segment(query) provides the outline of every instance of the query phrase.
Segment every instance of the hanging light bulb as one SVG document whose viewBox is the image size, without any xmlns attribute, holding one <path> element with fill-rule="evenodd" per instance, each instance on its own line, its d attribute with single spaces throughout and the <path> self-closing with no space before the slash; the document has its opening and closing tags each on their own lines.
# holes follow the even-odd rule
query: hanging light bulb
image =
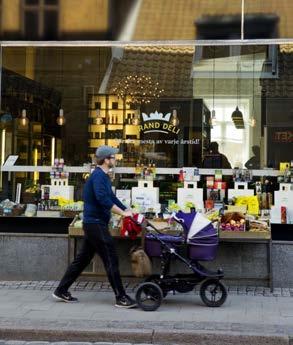
<svg viewBox="0 0 293 345">
<path fill-rule="evenodd" d="M 140 124 L 140 121 L 138 113 L 137 115 L 136 113 L 132 120 L 132 124 L 136 126 Z"/>
<path fill-rule="evenodd" d="M 254 116 L 255 112 L 254 107 L 255 95 L 254 88 L 254 84 L 255 64 L 255 51 L 253 51 L 253 68 L 252 85 L 252 115 L 249 120 L 249 125 L 252 127 L 256 127 L 256 118 Z"/>
<path fill-rule="evenodd" d="M 171 124 L 174 126 L 178 126 L 179 124 L 179 120 L 177 114 L 177 110 L 175 109 L 173 109 L 172 114 Z"/>
<path fill-rule="evenodd" d="M 256 127 L 256 120 L 254 116 L 252 116 L 250 120 L 250 126 L 252 127 Z"/>
<path fill-rule="evenodd" d="M 216 113 L 214 109 L 211 111 L 211 116 L 212 120 L 215 120 L 216 118 Z"/>
<path fill-rule="evenodd" d="M 239 61 L 237 61 L 237 81 L 236 79 L 237 85 L 237 104 L 236 108 L 232 113 L 231 118 L 234 123 L 235 127 L 238 129 L 243 129 L 245 128 L 244 124 L 243 113 L 240 111 L 238 106 L 240 102 L 239 97 L 240 99 L 240 92 L 239 94 L 240 86 L 240 76 L 239 65 Z"/>
<path fill-rule="evenodd" d="M 100 115 L 100 109 L 97 109 L 96 112 L 96 124 L 99 125 L 103 124 L 103 119 Z"/>
<path fill-rule="evenodd" d="M 26 115 L 26 109 L 23 109 L 21 115 L 20 119 L 19 120 L 20 125 L 25 127 L 26 126 L 28 125 L 29 121 L 29 120 Z"/>
<path fill-rule="evenodd" d="M 65 120 L 63 109 L 60 109 L 59 112 L 59 116 L 57 118 L 57 123 L 59 126 L 63 126 L 66 122 L 66 118 Z"/>
</svg>

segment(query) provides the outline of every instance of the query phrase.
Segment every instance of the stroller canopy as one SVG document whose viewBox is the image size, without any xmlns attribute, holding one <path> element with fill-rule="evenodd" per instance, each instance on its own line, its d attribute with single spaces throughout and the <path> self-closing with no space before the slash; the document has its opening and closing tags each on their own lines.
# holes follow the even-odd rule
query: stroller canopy
<svg viewBox="0 0 293 345">
<path fill-rule="evenodd" d="M 216 229 L 212 225 L 211 221 L 206 218 L 200 213 L 194 212 L 190 213 L 186 213 L 179 211 L 174 217 L 177 221 L 181 223 L 184 229 L 186 236 L 187 242 L 192 242 L 197 239 L 201 239 L 213 237 L 217 237 L 217 233 Z"/>
</svg>

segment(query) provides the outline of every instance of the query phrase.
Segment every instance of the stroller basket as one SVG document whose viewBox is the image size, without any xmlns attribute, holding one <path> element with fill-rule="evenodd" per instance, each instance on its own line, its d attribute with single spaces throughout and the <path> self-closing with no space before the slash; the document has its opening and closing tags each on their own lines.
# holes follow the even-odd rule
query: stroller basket
<svg viewBox="0 0 293 345">
<path fill-rule="evenodd" d="M 145 251 L 149 257 L 160 257 L 162 254 L 162 249 L 163 251 L 162 244 L 151 234 L 147 234 L 145 238 Z M 156 236 L 158 237 L 167 244 L 168 244 L 173 247 L 176 248 L 183 244 L 184 240 L 182 236 L 178 236 L 164 235 L 160 234 Z"/>
</svg>

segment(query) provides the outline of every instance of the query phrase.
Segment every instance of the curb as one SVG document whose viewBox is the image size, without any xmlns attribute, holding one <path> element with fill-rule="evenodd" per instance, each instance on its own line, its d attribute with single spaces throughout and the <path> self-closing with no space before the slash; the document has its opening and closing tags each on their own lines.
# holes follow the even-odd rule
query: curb
<svg viewBox="0 0 293 345">
<path fill-rule="evenodd" d="M 169 345 L 173 343 L 189 345 L 241 345 L 293 345 L 293 337 L 282 334 L 274 334 L 268 335 L 264 334 L 252 333 L 226 332 L 199 331 L 183 330 L 149 329 L 125 329 L 109 328 L 93 330 L 70 330 L 36 329 L 24 329 L 0 328 L 0 339 L 11 340 L 36 341 L 45 341 L 96 342 L 142 343 L 159 344 L 164 344 Z"/>
</svg>

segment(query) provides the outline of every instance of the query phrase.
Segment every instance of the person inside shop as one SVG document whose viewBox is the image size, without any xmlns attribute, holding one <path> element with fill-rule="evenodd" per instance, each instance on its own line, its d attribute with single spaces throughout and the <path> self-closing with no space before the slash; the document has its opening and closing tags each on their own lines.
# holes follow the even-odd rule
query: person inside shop
<svg viewBox="0 0 293 345">
<path fill-rule="evenodd" d="M 226 156 L 223 154 L 219 152 L 219 146 L 217 142 L 211 142 L 208 149 L 208 153 L 204 158 L 202 165 L 203 168 L 227 169 L 231 169 L 231 165 Z"/>
<path fill-rule="evenodd" d="M 115 163 L 115 155 L 119 151 L 109 146 L 101 146 L 96 149 L 95 157 L 97 162 L 97 166 L 85 183 L 83 195 L 84 203 L 84 213 L 83 222 L 84 238 L 81 250 L 68 268 L 53 294 L 54 298 L 60 301 L 71 302 L 77 302 L 77 298 L 73 297 L 68 290 L 73 283 L 90 263 L 96 252 L 101 257 L 110 283 L 116 298 L 115 307 L 130 308 L 137 306 L 135 302 L 131 297 L 127 295 L 123 286 L 119 269 L 119 264 L 114 241 L 109 231 L 108 226 L 112 212 L 120 215 L 123 217 L 132 216 L 132 212 L 125 207 L 113 193 L 110 179 L 108 173 Z"/>
<path fill-rule="evenodd" d="M 254 146 L 252 146 L 252 151 L 254 155 L 254 156 L 249 159 L 245 164 L 245 167 L 248 169 L 260 169 L 260 147 L 256 145 Z"/>
</svg>

